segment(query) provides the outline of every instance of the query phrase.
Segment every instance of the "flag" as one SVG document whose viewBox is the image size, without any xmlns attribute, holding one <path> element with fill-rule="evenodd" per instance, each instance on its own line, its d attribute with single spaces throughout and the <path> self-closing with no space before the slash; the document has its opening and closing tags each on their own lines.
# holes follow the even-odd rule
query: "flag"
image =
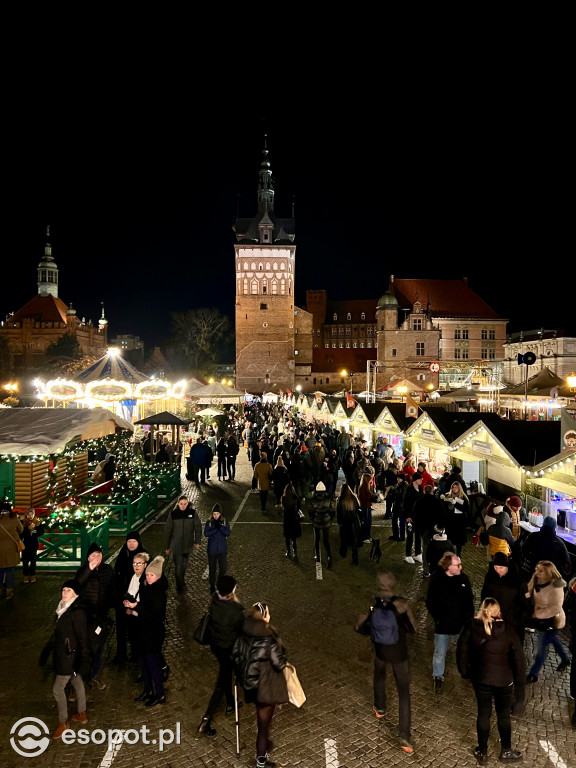
<svg viewBox="0 0 576 768">
<path fill-rule="evenodd" d="M 406 404 L 405 415 L 408 419 L 408 417 L 417 418 L 418 416 L 418 405 L 414 399 L 408 395 L 406 397 Z"/>
<path fill-rule="evenodd" d="M 356 403 L 355 399 L 351 396 L 349 392 L 346 392 L 346 407 L 347 409 L 351 409 L 355 407 Z"/>
<path fill-rule="evenodd" d="M 568 450 L 576 448 L 576 418 L 573 417 L 567 408 L 563 408 L 561 411 L 561 451 Z"/>
</svg>

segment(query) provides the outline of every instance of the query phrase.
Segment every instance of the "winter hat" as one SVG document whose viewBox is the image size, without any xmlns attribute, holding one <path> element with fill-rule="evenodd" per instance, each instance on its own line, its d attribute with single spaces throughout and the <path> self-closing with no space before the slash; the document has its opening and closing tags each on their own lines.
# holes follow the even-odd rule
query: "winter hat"
<svg viewBox="0 0 576 768">
<path fill-rule="evenodd" d="M 126 542 L 130 540 L 133 540 L 137 541 L 140 545 L 141 541 L 140 535 L 138 531 L 130 531 L 126 536 Z"/>
<path fill-rule="evenodd" d="M 99 553 L 103 554 L 103 551 L 101 546 L 95 542 L 93 542 L 89 547 L 87 553 L 87 558 L 91 554 L 95 552 L 99 552 Z"/>
<path fill-rule="evenodd" d="M 555 530 L 557 526 L 556 520 L 552 517 L 551 516 L 547 516 L 546 518 L 545 516 L 543 523 L 543 527 L 547 527 L 553 529 L 551 530 Z"/>
<path fill-rule="evenodd" d="M 66 588 L 70 588 L 74 591 L 76 595 L 80 595 L 81 588 L 79 582 L 75 579 L 69 579 L 62 584 L 62 589 Z"/>
<path fill-rule="evenodd" d="M 218 578 L 217 583 L 217 591 L 220 596 L 226 596 L 232 593 L 236 587 L 237 583 L 236 579 L 232 576 L 228 575 L 223 575 Z"/>
<path fill-rule="evenodd" d="M 499 551 L 494 554 L 493 559 L 493 564 L 497 566 L 502 566 L 509 567 L 509 560 L 508 556 L 504 553 Z"/>
<path fill-rule="evenodd" d="M 445 530 L 442 526 L 438 525 L 435 525 L 434 528 L 434 533 L 437 535 L 445 535 Z"/>
<path fill-rule="evenodd" d="M 520 498 L 518 496 L 514 495 L 514 496 L 509 497 L 507 501 L 511 506 L 516 507 L 520 507 L 522 506 L 522 502 Z"/>
<path fill-rule="evenodd" d="M 162 568 L 164 561 L 164 557 L 160 556 L 156 556 L 148 565 L 146 571 L 147 573 L 151 573 L 159 577 L 163 576 L 162 575 Z"/>
</svg>

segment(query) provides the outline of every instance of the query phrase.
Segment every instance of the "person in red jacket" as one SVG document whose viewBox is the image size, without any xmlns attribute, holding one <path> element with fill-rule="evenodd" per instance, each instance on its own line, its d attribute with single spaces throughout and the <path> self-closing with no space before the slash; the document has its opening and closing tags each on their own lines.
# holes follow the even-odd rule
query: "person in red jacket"
<svg viewBox="0 0 576 768">
<path fill-rule="evenodd" d="M 421 486 L 422 490 L 427 486 L 435 487 L 435 483 L 433 477 L 428 473 L 426 469 L 426 464 L 423 462 L 419 462 L 417 468 L 417 472 L 421 474 L 422 479 Z"/>
</svg>

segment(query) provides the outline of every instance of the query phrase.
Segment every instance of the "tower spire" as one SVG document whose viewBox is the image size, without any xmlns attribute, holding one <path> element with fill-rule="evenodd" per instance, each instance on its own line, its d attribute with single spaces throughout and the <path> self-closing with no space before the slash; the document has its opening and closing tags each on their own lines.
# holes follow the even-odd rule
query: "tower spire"
<svg viewBox="0 0 576 768">
<path fill-rule="evenodd" d="M 44 249 L 44 258 L 39 262 L 37 271 L 38 281 L 38 295 L 45 296 L 51 295 L 58 299 L 58 268 L 52 257 L 52 253 L 50 235 L 50 225 L 47 225 L 46 232 L 46 241 Z"/>
<path fill-rule="evenodd" d="M 258 189 L 258 211 L 262 214 L 269 212 L 274 213 L 274 190 L 272 176 L 272 172 L 270 167 L 269 152 L 267 146 L 267 134 L 264 134 L 264 147 L 262 154 L 261 169 L 259 173 L 260 179 Z"/>
</svg>

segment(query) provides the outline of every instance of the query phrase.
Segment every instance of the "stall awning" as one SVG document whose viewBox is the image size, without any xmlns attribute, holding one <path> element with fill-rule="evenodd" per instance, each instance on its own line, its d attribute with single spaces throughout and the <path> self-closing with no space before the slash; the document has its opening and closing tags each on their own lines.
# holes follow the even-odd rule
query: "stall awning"
<svg viewBox="0 0 576 768">
<path fill-rule="evenodd" d="M 530 477 L 530 482 L 552 490 L 555 490 L 570 496 L 576 498 L 576 484 L 572 484 L 555 480 L 553 478 L 543 477 L 540 478 Z"/>
</svg>

